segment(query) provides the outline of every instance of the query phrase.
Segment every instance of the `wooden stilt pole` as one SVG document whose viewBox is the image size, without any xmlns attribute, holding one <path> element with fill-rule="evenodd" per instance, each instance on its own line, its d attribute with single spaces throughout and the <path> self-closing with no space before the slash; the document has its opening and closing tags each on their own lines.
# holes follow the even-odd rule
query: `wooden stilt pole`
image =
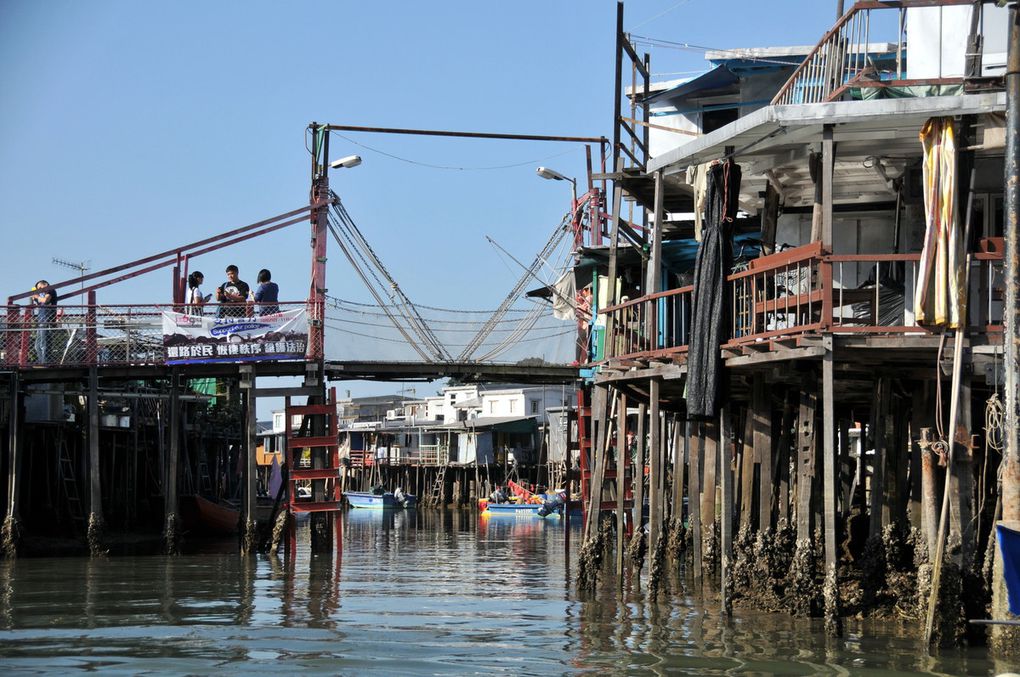
<svg viewBox="0 0 1020 677">
<path fill-rule="evenodd" d="M 243 508 L 242 513 L 243 525 L 240 548 L 242 555 L 253 554 L 257 546 L 256 522 L 257 478 L 256 446 L 257 442 L 256 378 L 253 365 L 241 365 L 240 370 L 240 385 L 244 398 L 245 410 L 244 421 L 245 439 L 241 450 L 244 455 L 243 492 Z"/>
<path fill-rule="evenodd" d="M 790 459 L 791 433 L 796 422 L 795 417 L 797 413 L 794 406 L 793 395 L 794 391 L 787 390 L 784 401 L 780 435 L 775 456 L 776 462 L 774 474 L 778 479 L 778 519 L 789 521 L 790 515 Z"/>
<path fill-rule="evenodd" d="M 181 419 L 180 382 L 179 367 L 172 367 L 170 376 L 169 439 L 167 462 L 164 471 L 164 529 L 163 538 L 165 551 L 169 554 L 176 554 L 178 545 L 178 500 L 177 487 L 178 465 L 180 447 Z"/>
<path fill-rule="evenodd" d="M 645 498 L 644 477 L 644 470 L 646 462 L 646 423 L 648 408 L 646 403 L 639 403 L 638 424 L 635 438 L 636 444 L 636 452 L 633 470 L 633 491 L 632 524 L 636 534 L 644 527 L 643 506 Z"/>
<path fill-rule="evenodd" d="M 684 484 L 686 453 L 686 444 L 685 423 L 677 416 L 673 416 L 673 435 L 672 458 L 673 473 L 672 480 L 672 519 L 682 519 L 683 513 L 683 488 Z"/>
<path fill-rule="evenodd" d="M 696 587 L 701 587 L 703 564 L 701 505 L 700 493 L 701 489 L 701 459 L 703 442 L 702 433 L 702 423 L 692 421 L 691 425 L 688 494 L 689 521 L 692 529 L 692 542 L 693 550 L 692 555 L 694 583 Z"/>
<path fill-rule="evenodd" d="M 11 558 L 16 557 L 20 528 L 20 515 L 21 473 L 23 446 L 22 420 L 23 416 L 23 397 L 20 386 L 20 373 L 13 370 L 10 375 L 11 393 L 8 434 L 7 496 L 6 512 L 0 535 L 0 543 L 4 557 Z"/>
<path fill-rule="evenodd" d="M 616 538 L 616 558 L 617 586 L 619 590 L 623 590 L 624 577 L 625 525 L 626 467 L 626 462 L 629 451 L 627 447 L 627 426 L 626 422 L 627 410 L 627 397 L 620 391 L 618 398 L 616 436 L 616 525 L 617 529 Z"/>
<path fill-rule="evenodd" d="M 796 530 L 798 542 L 806 539 L 809 543 L 812 538 L 811 523 L 812 483 L 814 474 L 815 456 L 815 420 L 816 394 L 806 386 L 801 396 L 799 421 L 797 477 L 796 482 L 797 507 L 796 516 Z"/>
<path fill-rule="evenodd" d="M 772 427 L 771 406 L 764 379 L 760 374 L 756 374 L 753 382 L 752 405 L 750 412 L 753 422 L 753 438 L 754 454 L 760 465 L 759 482 L 759 497 L 758 524 L 760 530 L 765 531 L 772 527 L 773 488 Z"/>
<path fill-rule="evenodd" d="M 662 494 L 660 488 L 661 484 L 662 464 L 662 444 L 660 422 L 660 381 L 653 377 L 649 382 L 649 446 L 650 464 L 649 487 L 649 531 L 648 544 L 649 552 L 654 553 L 659 538 L 662 532 Z"/>
<path fill-rule="evenodd" d="M 886 425 L 890 394 L 889 381 L 888 377 L 880 376 L 875 384 L 871 422 L 871 428 L 874 447 L 873 466 L 869 486 L 870 493 L 869 508 L 870 517 L 869 522 L 869 538 L 881 537 L 883 522 L 883 513 L 885 509 L 885 477 L 886 455 Z"/>
<path fill-rule="evenodd" d="M 597 427 L 596 444 L 592 449 L 591 457 L 589 463 L 594 462 L 588 487 L 589 491 L 587 510 L 585 517 L 584 534 L 585 541 L 592 538 L 596 532 L 601 506 L 605 469 L 605 458 L 608 441 L 609 416 L 607 416 L 609 393 L 609 387 L 602 385 L 596 385 L 593 389 L 593 410 L 594 414 L 593 423 Z"/>
<path fill-rule="evenodd" d="M 88 399 L 89 419 L 89 450 L 88 461 L 90 485 L 90 511 L 88 520 L 87 539 L 91 555 L 95 556 L 105 554 L 102 544 L 103 536 L 103 519 L 99 446 L 99 427 L 100 419 L 98 395 L 98 372 L 96 367 L 90 367 L 89 372 L 89 395 Z"/>
<path fill-rule="evenodd" d="M 719 427 L 719 440 L 721 476 L 721 521 L 720 574 L 721 608 L 723 615 L 731 614 L 731 600 L 729 592 L 729 580 L 732 552 L 734 504 L 733 497 L 733 473 L 732 469 L 733 443 L 731 436 L 730 405 L 726 402 L 720 410 Z"/>
<path fill-rule="evenodd" d="M 822 360 L 823 450 L 823 489 L 824 541 L 826 572 L 824 591 L 825 607 L 825 626 L 829 635 L 838 636 L 842 634 L 837 576 L 837 561 L 838 557 L 836 540 L 837 526 L 836 492 L 837 487 L 835 443 L 834 379 L 832 338 L 830 334 L 822 339 L 825 350 Z"/>
<path fill-rule="evenodd" d="M 749 526 L 753 529 L 753 513 L 752 509 L 754 489 L 754 464 L 755 458 L 754 435 L 755 426 L 754 422 L 753 404 L 745 409 L 743 432 L 740 459 L 740 524 Z"/>
</svg>

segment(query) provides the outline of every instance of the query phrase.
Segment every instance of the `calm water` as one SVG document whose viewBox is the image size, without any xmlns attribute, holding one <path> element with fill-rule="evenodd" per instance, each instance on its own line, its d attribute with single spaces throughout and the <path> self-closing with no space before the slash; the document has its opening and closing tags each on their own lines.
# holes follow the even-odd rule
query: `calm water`
<svg viewBox="0 0 1020 677">
<path fill-rule="evenodd" d="M 687 595 L 651 605 L 639 591 L 618 602 L 612 594 L 581 602 L 564 579 L 563 526 L 559 521 L 502 517 L 484 520 L 470 513 L 375 514 L 355 511 L 346 518 L 342 563 L 307 555 L 307 531 L 299 532 L 299 560 L 290 568 L 277 558 L 239 558 L 228 541 L 217 552 L 171 557 L 51 558 L 0 562 L 0 666 L 4 674 L 95 670 L 106 674 L 238 672 L 279 674 L 299 670 L 338 674 L 444 675 L 449 674 L 779 674 L 798 675 L 993 674 L 1018 667 L 991 663 L 981 651 L 953 652 L 932 660 L 905 628 L 890 623 L 867 627 L 851 626 L 843 640 L 826 640 L 817 623 L 739 611 L 725 623 L 714 609 Z M 576 554 L 578 533 L 571 534 Z"/>
</svg>

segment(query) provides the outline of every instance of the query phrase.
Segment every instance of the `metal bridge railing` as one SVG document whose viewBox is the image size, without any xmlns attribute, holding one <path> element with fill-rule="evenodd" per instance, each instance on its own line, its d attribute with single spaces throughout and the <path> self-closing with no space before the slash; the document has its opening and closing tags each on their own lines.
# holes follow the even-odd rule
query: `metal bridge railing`
<svg viewBox="0 0 1020 677">
<path fill-rule="evenodd" d="M 163 328 L 164 311 L 185 312 L 184 306 L 169 304 L 103 305 L 5 306 L 0 319 L 0 365 L 10 368 L 75 366 L 161 365 L 166 363 Z M 258 317 L 263 310 L 256 304 L 213 304 L 205 307 L 204 317 L 221 315 L 241 319 Z M 310 305 L 305 301 L 276 303 L 280 311 L 303 309 Z"/>
<path fill-rule="evenodd" d="M 772 100 L 771 105 L 806 104 L 836 100 L 847 88 L 885 86 L 891 84 L 910 85 L 960 83 L 962 78 L 943 78 L 922 81 L 904 80 L 906 33 L 905 27 L 906 9 L 939 6 L 974 5 L 973 0 L 860 0 L 853 5 L 822 38 Z M 887 22 L 872 22 L 872 11 L 888 14 L 889 9 L 899 9 L 899 19 L 892 28 Z M 876 63 L 880 55 L 891 61 L 886 65 Z"/>
</svg>

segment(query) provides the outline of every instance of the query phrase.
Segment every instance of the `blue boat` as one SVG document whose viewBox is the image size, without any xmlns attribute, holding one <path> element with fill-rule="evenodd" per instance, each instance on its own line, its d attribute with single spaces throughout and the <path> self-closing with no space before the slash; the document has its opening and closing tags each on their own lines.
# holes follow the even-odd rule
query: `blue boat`
<svg viewBox="0 0 1020 677">
<path fill-rule="evenodd" d="M 543 504 L 529 503 L 489 503 L 486 508 L 486 512 L 495 515 L 503 515 L 536 516 Z"/>
<path fill-rule="evenodd" d="M 387 509 L 412 509 L 416 507 L 416 496 L 407 494 L 401 494 L 401 501 L 391 492 L 386 492 L 379 494 L 368 492 L 357 492 L 349 491 L 344 494 L 351 508 L 374 509 L 382 510 Z"/>
</svg>

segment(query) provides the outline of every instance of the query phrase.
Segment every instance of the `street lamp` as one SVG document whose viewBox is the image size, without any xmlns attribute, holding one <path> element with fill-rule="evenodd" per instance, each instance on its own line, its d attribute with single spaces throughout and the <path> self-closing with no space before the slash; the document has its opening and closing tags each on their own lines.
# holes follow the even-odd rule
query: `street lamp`
<svg viewBox="0 0 1020 677">
<path fill-rule="evenodd" d="M 552 169 L 541 166 L 536 169 L 537 175 L 547 180 L 568 181 L 572 184 L 572 197 L 574 202 L 576 202 L 577 196 L 576 183 L 575 179 L 564 175 Z"/>
<path fill-rule="evenodd" d="M 362 163 L 362 158 L 358 155 L 350 155 L 335 160 L 329 163 L 332 169 L 351 168 L 358 166 Z"/>
</svg>

